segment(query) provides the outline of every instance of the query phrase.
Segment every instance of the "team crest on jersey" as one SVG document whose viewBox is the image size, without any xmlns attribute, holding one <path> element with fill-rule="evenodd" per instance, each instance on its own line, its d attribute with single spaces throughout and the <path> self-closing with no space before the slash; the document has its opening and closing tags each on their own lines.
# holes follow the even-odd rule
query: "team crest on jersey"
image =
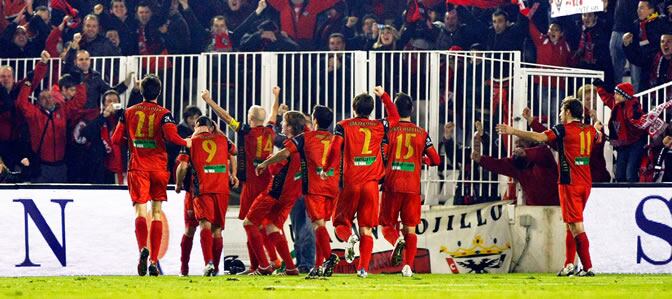
<svg viewBox="0 0 672 299">
<path fill-rule="evenodd" d="M 168 113 L 163 116 L 162 121 L 163 124 L 170 123 L 175 123 L 175 121 L 171 114 L 169 113 Z"/>
</svg>

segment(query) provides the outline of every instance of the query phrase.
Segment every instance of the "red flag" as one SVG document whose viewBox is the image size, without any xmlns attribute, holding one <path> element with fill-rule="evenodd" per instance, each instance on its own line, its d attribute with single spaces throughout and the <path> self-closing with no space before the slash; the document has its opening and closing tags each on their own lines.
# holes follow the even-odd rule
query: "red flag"
<svg viewBox="0 0 672 299">
<path fill-rule="evenodd" d="M 446 4 L 451 4 L 465 6 L 473 6 L 481 8 L 495 8 L 501 6 L 499 5 L 510 3 L 510 1 L 506 0 L 446 0 Z"/>
<path fill-rule="evenodd" d="M 52 9 L 60 10 L 73 17 L 77 17 L 77 11 L 71 6 L 67 0 L 51 0 L 51 5 Z"/>
</svg>

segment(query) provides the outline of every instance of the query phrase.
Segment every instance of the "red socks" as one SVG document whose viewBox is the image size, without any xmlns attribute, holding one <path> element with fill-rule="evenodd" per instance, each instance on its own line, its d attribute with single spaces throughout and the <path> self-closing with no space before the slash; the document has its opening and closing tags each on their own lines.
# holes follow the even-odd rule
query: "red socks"
<svg viewBox="0 0 672 299">
<path fill-rule="evenodd" d="M 394 246 L 399 237 L 399 232 L 397 228 L 393 226 L 384 226 L 382 229 L 382 233 L 384 237 L 390 244 Z"/>
<path fill-rule="evenodd" d="M 158 258 L 162 237 L 162 221 L 158 220 L 154 220 L 151 224 L 150 239 L 150 259 L 152 263 L 158 262 Z"/>
<path fill-rule="evenodd" d="M 567 229 L 566 234 L 566 239 L 565 243 L 566 247 L 566 258 L 563 267 L 569 264 L 574 264 L 575 259 L 577 250 L 576 249 L 576 242 L 574 239 L 574 237 L 569 229 Z"/>
<path fill-rule="evenodd" d="M 264 246 L 268 255 L 269 261 L 273 262 L 274 261 L 278 260 L 278 259 L 275 248 L 269 237 L 266 232 L 265 228 L 259 229 L 263 239 Z"/>
<path fill-rule="evenodd" d="M 181 255 L 180 259 L 181 263 L 181 273 L 185 275 L 189 274 L 188 273 L 188 266 L 190 258 L 190 254 L 192 249 L 193 243 L 193 237 L 189 237 L 183 234 L 182 238 L 180 246 L 181 246 Z"/>
<path fill-rule="evenodd" d="M 352 230 L 350 226 L 340 225 L 338 226 L 336 226 L 335 231 L 337 237 L 344 242 L 347 242 L 352 233 Z"/>
<path fill-rule="evenodd" d="M 360 259 L 358 269 L 363 269 L 368 272 L 373 246 L 373 237 L 365 235 L 361 235 L 360 243 L 359 247 L 360 251 Z"/>
<path fill-rule="evenodd" d="M 259 267 L 263 268 L 267 268 L 269 266 L 269 262 L 264 251 L 264 247 L 261 233 L 256 225 L 245 225 L 244 228 L 246 232 L 248 239 L 249 244 L 252 249 L 251 249 L 256 257 Z"/>
<path fill-rule="evenodd" d="M 147 237 L 148 235 L 146 218 L 144 217 L 137 217 L 135 220 L 135 229 L 136 239 L 138 246 L 139 251 L 143 248 L 147 247 Z"/>
<path fill-rule="evenodd" d="M 405 256 L 406 264 L 410 266 L 412 269 L 414 266 L 414 261 L 417 251 L 417 235 L 415 234 L 404 234 L 405 246 Z"/>
<path fill-rule="evenodd" d="M 221 258 L 221 256 L 223 248 L 223 238 L 219 237 L 220 238 L 217 237 L 213 238 L 213 259 L 214 267 L 216 272 L 219 272 L 219 266 Z"/>
<path fill-rule="evenodd" d="M 316 246 L 316 254 L 318 251 L 318 247 L 319 249 L 320 255 L 325 259 L 329 258 L 331 254 L 330 239 L 327 229 L 323 226 L 319 226 L 315 231 L 316 243 L 320 246 Z"/>
<path fill-rule="evenodd" d="M 251 243 L 249 241 L 245 244 L 247 244 L 248 252 L 248 254 L 250 258 L 250 270 L 252 271 L 257 270 L 258 266 L 258 260 L 257 260 L 255 252 L 253 251 Z"/>
<path fill-rule="evenodd" d="M 581 261 L 584 270 L 588 270 L 592 268 L 592 264 L 589 251 L 589 242 L 587 236 L 585 232 L 579 234 L 575 237 L 577 252 Z"/>
<path fill-rule="evenodd" d="M 213 261 L 213 241 L 211 229 L 209 229 L 201 228 L 200 233 L 200 240 L 205 264 L 207 265 L 209 263 Z"/>
<path fill-rule="evenodd" d="M 287 241 L 285 237 L 278 232 L 274 232 L 269 235 L 268 236 L 269 241 L 274 245 L 281 257 L 285 263 L 287 269 L 295 269 L 296 267 L 293 261 L 289 250 Z"/>
</svg>

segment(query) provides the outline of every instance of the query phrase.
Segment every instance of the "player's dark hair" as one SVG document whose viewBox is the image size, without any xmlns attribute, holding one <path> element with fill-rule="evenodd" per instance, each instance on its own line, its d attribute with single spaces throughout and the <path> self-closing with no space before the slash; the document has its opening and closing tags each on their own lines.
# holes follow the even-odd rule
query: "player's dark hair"
<svg viewBox="0 0 672 299">
<path fill-rule="evenodd" d="M 503 10 L 498 8 L 492 14 L 493 17 L 497 17 L 502 16 L 507 20 L 510 18 L 508 18 L 508 14 L 507 12 Z"/>
<path fill-rule="evenodd" d="M 318 129 L 328 129 L 332 122 L 333 118 L 333 111 L 329 108 L 325 106 L 321 105 L 318 105 L 313 108 L 312 117 L 317 121 Z"/>
<path fill-rule="evenodd" d="M 77 84 L 76 80 L 69 74 L 62 75 L 58 82 L 58 85 L 61 90 L 76 86 Z"/>
<path fill-rule="evenodd" d="M 209 117 L 205 116 L 200 116 L 196 121 L 196 123 L 195 127 L 206 126 L 211 129 L 215 127 L 215 125 L 214 123 Z"/>
<path fill-rule="evenodd" d="M 396 106 L 399 113 L 400 117 L 410 117 L 413 111 L 413 102 L 412 98 L 408 95 L 402 92 L 401 92 L 396 95 L 395 100 L 395 106 Z"/>
<path fill-rule="evenodd" d="M 191 105 L 186 107 L 185 107 L 183 112 L 182 115 L 182 119 L 185 120 L 191 117 L 196 116 L 202 116 L 203 114 L 201 110 L 196 106 Z"/>
<path fill-rule="evenodd" d="M 570 111 L 571 116 L 576 119 L 581 119 L 583 116 L 583 105 L 581 101 L 574 97 L 568 97 L 563 100 L 562 105 L 562 109 L 564 109 Z"/>
<path fill-rule="evenodd" d="M 147 74 L 143 79 L 141 83 L 141 93 L 145 101 L 149 101 L 157 99 L 161 92 L 162 85 L 160 80 L 157 76 L 152 74 Z"/>
<path fill-rule="evenodd" d="M 297 135 L 301 133 L 304 129 L 306 124 L 306 120 L 304 114 L 300 112 L 296 111 L 289 111 L 284 113 L 283 117 L 283 121 L 285 121 L 292 131 L 292 135 Z"/>
<path fill-rule="evenodd" d="M 353 108 L 357 116 L 364 117 L 368 117 L 374 109 L 374 100 L 372 96 L 366 93 L 363 93 L 356 96 L 353 101 Z"/>
</svg>

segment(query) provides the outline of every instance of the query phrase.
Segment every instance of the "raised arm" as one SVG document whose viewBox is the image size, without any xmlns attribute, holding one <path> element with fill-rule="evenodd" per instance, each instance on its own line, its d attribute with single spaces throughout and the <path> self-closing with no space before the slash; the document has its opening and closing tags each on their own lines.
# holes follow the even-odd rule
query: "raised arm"
<svg viewBox="0 0 672 299">
<path fill-rule="evenodd" d="M 519 130 L 505 124 L 498 124 L 496 128 L 500 135 L 513 135 L 521 138 L 530 140 L 538 142 L 545 142 L 549 141 L 547 134 L 528 131 Z"/>
<path fill-rule="evenodd" d="M 218 117 L 225 121 L 232 129 L 237 131 L 240 126 L 238 122 L 223 108 L 216 103 L 211 97 L 209 90 L 203 90 L 201 97 L 206 103 L 215 113 Z"/>
<path fill-rule="evenodd" d="M 111 139 L 111 142 L 116 145 L 121 145 L 122 142 L 125 136 L 125 111 L 121 116 L 115 129 Z"/>
<path fill-rule="evenodd" d="M 398 123 L 400 119 L 400 116 L 397 109 L 395 104 L 392 102 L 391 98 L 388 93 L 386 93 L 382 86 L 375 86 L 374 89 L 374 94 L 379 97 L 380 97 L 387 115 L 387 118 L 390 123 L 390 125 L 394 125 Z"/>
<path fill-rule="evenodd" d="M 280 151 L 259 164 L 255 170 L 256 175 L 258 176 L 262 174 L 268 166 L 274 164 L 287 160 L 291 154 L 290 152 L 291 151 L 286 148 L 285 148 Z"/>
<path fill-rule="evenodd" d="M 274 96 L 274 101 L 271 112 L 267 117 L 267 119 L 265 125 L 267 125 L 271 123 L 274 123 L 279 110 L 280 105 L 279 100 L 280 96 L 281 88 L 277 86 L 275 86 L 272 91 Z"/>
<path fill-rule="evenodd" d="M 191 139 L 184 139 L 178 134 L 177 130 L 177 126 L 176 126 L 172 116 L 170 113 L 166 113 L 161 120 L 161 126 L 163 133 L 165 139 L 174 144 L 179 146 L 183 146 L 190 147 L 191 145 Z"/>
</svg>

